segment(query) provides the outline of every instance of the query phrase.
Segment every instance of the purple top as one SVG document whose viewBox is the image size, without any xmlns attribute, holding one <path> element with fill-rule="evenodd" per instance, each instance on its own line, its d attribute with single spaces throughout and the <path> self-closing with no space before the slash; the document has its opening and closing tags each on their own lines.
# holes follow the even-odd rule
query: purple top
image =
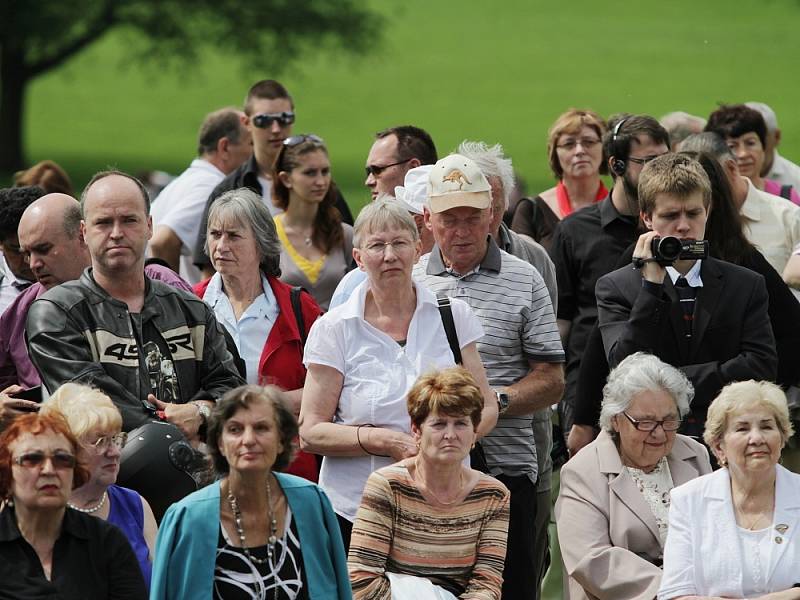
<svg viewBox="0 0 800 600">
<path fill-rule="evenodd" d="M 25 338 L 25 327 L 28 310 L 33 302 L 47 290 L 39 283 L 35 283 L 24 290 L 0 316 L 0 392 L 11 385 L 17 384 L 26 389 L 41 385 L 41 378 L 29 358 Z M 180 276 L 170 269 L 159 265 L 149 265 L 144 268 L 145 274 L 152 279 L 158 280 L 194 295 L 192 288 Z"/>
<path fill-rule="evenodd" d="M 775 180 L 768 179 L 764 179 L 764 191 L 774 195 L 783 197 L 781 194 L 783 184 Z M 800 205 L 800 195 L 794 187 L 791 187 L 789 200 L 796 205 Z"/>
<path fill-rule="evenodd" d="M 107 521 L 120 529 L 128 540 L 140 565 L 148 590 L 150 585 L 152 566 L 149 556 L 149 549 L 144 538 L 143 529 L 143 509 L 141 496 L 135 491 L 116 485 L 110 485 L 107 491 L 110 502 L 110 510 Z"/>
<path fill-rule="evenodd" d="M 35 283 L 19 294 L 0 317 L 0 391 L 11 385 L 17 384 L 27 389 L 41 385 L 41 380 L 39 375 L 28 356 L 25 338 L 25 326 L 28 309 L 33 302 L 47 290 L 39 283 Z"/>
</svg>

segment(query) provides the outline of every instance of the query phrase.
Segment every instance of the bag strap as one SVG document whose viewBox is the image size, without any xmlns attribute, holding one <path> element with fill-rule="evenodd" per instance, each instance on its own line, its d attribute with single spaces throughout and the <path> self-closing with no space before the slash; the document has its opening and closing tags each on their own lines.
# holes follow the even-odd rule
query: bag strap
<svg viewBox="0 0 800 600">
<path fill-rule="evenodd" d="M 791 200 L 791 194 L 793 187 L 792 185 L 788 184 L 786 185 L 782 185 L 780 191 L 780 196 L 786 199 Z"/>
<path fill-rule="evenodd" d="M 458 365 L 462 365 L 462 357 L 458 338 L 453 318 L 451 306 L 450 298 L 441 292 L 437 294 L 437 302 L 441 318 L 449 345 L 455 361 Z"/>
<path fill-rule="evenodd" d="M 292 286 L 290 293 L 290 299 L 292 308 L 300 335 L 302 348 L 304 348 L 307 338 L 307 331 L 306 331 L 301 302 L 301 293 L 305 291 L 301 286 Z"/>
</svg>

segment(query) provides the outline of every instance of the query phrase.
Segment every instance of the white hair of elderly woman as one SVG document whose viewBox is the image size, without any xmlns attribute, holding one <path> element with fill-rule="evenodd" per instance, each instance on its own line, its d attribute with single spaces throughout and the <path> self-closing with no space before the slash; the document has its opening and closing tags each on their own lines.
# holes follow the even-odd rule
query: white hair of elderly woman
<svg viewBox="0 0 800 600">
<path fill-rule="evenodd" d="M 668 393 L 674 400 L 680 417 L 683 418 L 689 411 L 694 392 L 692 384 L 680 370 L 662 361 L 654 355 L 642 352 L 637 352 L 627 357 L 612 370 L 603 389 L 603 398 L 599 424 L 602 429 L 613 433 L 612 418 L 628 409 L 633 399 L 637 394 L 645 391 L 662 390 Z"/>
</svg>

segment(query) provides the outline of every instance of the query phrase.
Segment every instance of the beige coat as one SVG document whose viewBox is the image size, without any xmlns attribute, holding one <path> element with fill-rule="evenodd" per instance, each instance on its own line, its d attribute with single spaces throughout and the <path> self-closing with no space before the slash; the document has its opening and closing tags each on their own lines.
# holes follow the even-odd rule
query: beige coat
<svg viewBox="0 0 800 600">
<path fill-rule="evenodd" d="M 622 465 L 616 444 L 608 433 L 602 431 L 597 439 L 583 449 L 561 469 L 560 491 L 555 510 L 565 583 L 564 598 L 568 600 L 593 599 L 626 600 L 655 598 L 659 588 L 662 572 L 660 567 L 663 551 L 655 518 L 631 477 Z M 674 485 L 679 485 L 711 471 L 707 449 L 687 436 L 677 435 L 672 450 L 667 458 Z"/>
</svg>

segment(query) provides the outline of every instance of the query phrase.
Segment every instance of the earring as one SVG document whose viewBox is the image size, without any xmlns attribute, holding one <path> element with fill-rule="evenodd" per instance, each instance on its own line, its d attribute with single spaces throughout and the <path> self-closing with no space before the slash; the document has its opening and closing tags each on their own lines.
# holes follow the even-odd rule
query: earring
<svg viewBox="0 0 800 600">
<path fill-rule="evenodd" d="M 719 463 L 721 467 L 727 467 L 727 462 L 728 462 L 726 458 L 723 457 L 719 459 Z"/>
</svg>

